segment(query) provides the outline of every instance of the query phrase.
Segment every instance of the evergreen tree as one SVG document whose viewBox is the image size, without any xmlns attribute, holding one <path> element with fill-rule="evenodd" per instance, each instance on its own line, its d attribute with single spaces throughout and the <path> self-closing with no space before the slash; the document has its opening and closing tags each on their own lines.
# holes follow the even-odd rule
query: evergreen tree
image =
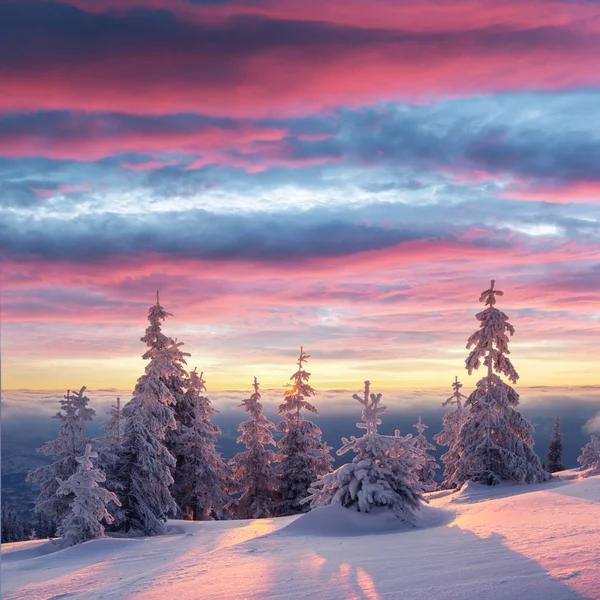
<svg viewBox="0 0 600 600">
<path fill-rule="evenodd" d="M 311 496 L 303 502 L 310 502 L 311 508 L 331 504 L 337 504 L 363 512 L 368 512 L 373 508 L 379 506 L 387 506 L 397 517 L 413 523 L 415 514 L 421 507 L 423 489 L 415 473 L 423 464 L 423 453 L 414 446 L 411 434 L 401 437 L 398 430 L 394 437 L 377 434 L 377 426 L 381 423 L 380 416 L 386 412 L 387 407 L 379 405 L 381 394 L 370 394 L 370 382 L 366 380 L 363 398 L 356 394 L 352 396 L 363 405 L 362 420 L 356 426 L 367 431 L 362 437 L 342 438 L 343 446 L 336 454 L 342 455 L 351 450 L 356 453 L 352 463 L 344 465 L 331 473 L 323 475 L 310 488 Z"/>
<path fill-rule="evenodd" d="M 562 442 L 562 436 L 560 430 L 560 417 L 557 416 L 555 419 L 552 438 L 549 447 L 547 457 L 547 469 L 549 473 L 553 473 L 565 470 L 562 460 L 563 447 Z"/>
<path fill-rule="evenodd" d="M 38 517 L 38 525 L 36 529 L 39 539 L 51 538 L 55 536 L 57 528 L 57 523 L 53 520 L 47 515 L 39 512 Z"/>
<path fill-rule="evenodd" d="M 441 456 L 441 460 L 444 465 L 444 482 L 450 480 L 456 468 L 455 461 L 457 457 L 456 453 L 452 452 L 458 438 L 460 430 L 464 422 L 465 418 L 463 406 L 463 400 L 467 399 L 460 391 L 462 385 L 455 376 L 455 381 L 452 383 L 453 393 L 447 400 L 443 402 L 442 406 L 455 405 L 455 410 L 445 414 L 443 418 L 443 430 L 434 436 L 434 441 L 440 445 L 450 448 L 446 453 Z M 444 488 L 444 483 L 440 486 Z"/>
<path fill-rule="evenodd" d="M 428 454 L 428 450 L 435 450 L 436 446 L 430 443 L 424 434 L 424 430 L 429 427 L 423 423 L 419 415 L 418 422 L 414 426 L 418 433 L 413 439 L 413 444 L 417 450 L 421 455 L 422 464 L 420 464 L 416 467 L 415 474 L 418 480 L 422 485 L 423 491 L 427 492 L 435 490 L 438 486 L 435 482 L 435 470 L 440 469 L 435 457 Z"/>
<path fill-rule="evenodd" d="M 163 382 L 174 398 L 174 402 L 172 406 L 175 426 L 166 430 L 165 446 L 175 460 L 175 465 L 171 472 L 175 483 L 171 491 L 177 506 L 175 515 L 191 518 L 190 505 L 185 506 L 184 496 L 190 497 L 185 490 L 190 487 L 190 482 L 184 483 L 193 467 L 186 463 L 190 461 L 189 447 L 190 427 L 194 427 L 193 422 L 194 405 L 199 395 L 194 396 L 194 389 L 191 394 L 187 394 L 190 377 L 185 367 L 186 359 L 190 354 L 181 350 L 182 343 L 167 336 L 162 331 L 162 324 L 171 313 L 166 312 L 160 303 L 158 290 L 157 292 L 157 302 L 150 310 L 148 317 L 150 324 L 141 340 L 149 348 L 143 358 L 148 359 L 152 351 L 160 351 L 166 348 L 170 348 L 172 362 L 169 374 L 162 377 Z M 196 460 L 191 458 L 192 464 Z"/>
<path fill-rule="evenodd" d="M 527 483 L 540 482 L 550 477 L 542 468 L 539 458 L 534 451 L 533 426 L 516 409 L 519 403 L 519 394 L 492 371 L 503 374 L 515 384 L 519 377 L 509 358 L 508 339 L 507 333 L 514 335 L 514 328 L 508 321 L 508 316 L 495 307 L 496 297 L 504 294 L 495 288 L 493 279 L 490 287 L 480 295 L 480 302 L 485 302 L 487 308 L 476 315 L 481 327 L 468 339 L 467 348 L 473 348 L 466 360 L 466 368 L 470 374 L 482 364 L 488 368 L 487 375 L 477 382 L 475 389 L 466 402 L 469 412 L 452 452 L 456 468 L 447 484 L 452 487 L 459 487 L 468 480 L 493 485 L 505 480 Z"/>
<path fill-rule="evenodd" d="M 157 535 L 163 533 L 167 517 L 176 513 L 177 509 L 169 488 L 174 483 L 171 471 L 175 466 L 175 460 L 165 445 L 167 431 L 176 427 L 173 406 L 176 400 L 164 381 L 179 372 L 176 365 L 180 345 L 173 342 L 160 333 L 160 322 L 168 315 L 158 302 L 149 309 L 148 319 L 150 324 L 143 339 L 149 346 L 143 357 L 149 361 L 142 376 L 137 380 L 132 399 L 124 406 L 123 415 L 126 420 L 118 459 L 116 483 L 123 509 L 124 529 L 144 535 Z"/>
<path fill-rule="evenodd" d="M 274 459 L 274 451 L 265 449 L 265 445 L 276 445 L 271 430 L 275 430 L 275 425 L 264 416 L 258 380 L 254 377 L 254 393 L 240 404 L 250 416 L 250 420 L 242 423 L 237 429 L 241 433 L 236 442 L 245 444 L 247 450 L 236 454 L 230 462 L 234 470 L 234 478 L 243 488 L 243 495 L 230 503 L 230 509 L 236 518 L 245 519 L 253 519 L 274 516 L 277 496 L 277 478 L 272 464 Z"/>
<path fill-rule="evenodd" d="M 86 388 L 82 387 L 79 392 L 71 393 L 70 389 L 60 401 L 61 409 L 53 418 L 60 419 L 60 431 L 57 439 L 47 443 L 37 451 L 47 456 L 52 456 L 52 463 L 38 468 L 28 474 L 26 481 L 39 484 L 40 492 L 35 505 L 36 512 L 45 512 L 51 520 L 61 521 L 67 513 L 72 499 L 72 495 L 57 495 L 58 479 L 66 479 L 74 473 L 77 467 L 76 457 L 81 455 L 87 442 L 85 435 L 85 422 L 92 420 L 95 414 L 94 410 L 88 407 L 89 399 L 84 393 Z"/>
<path fill-rule="evenodd" d="M 123 441 L 123 431 L 125 420 L 123 414 L 120 398 L 116 397 L 116 404 L 112 405 L 108 412 L 108 418 L 103 425 L 103 436 L 98 440 L 100 443 L 100 448 L 98 452 L 98 467 L 104 474 L 106 478 L 104 487 L 117 495 L 122 491 L 122 483 L 119 479 L 118 473 L 120 448 Z M 112 528 L 121 527 L 124 520 L 124 515 L 120 507 L 115 504 L 112 504 L 107 508 L 113 517 Z"/>
<path fill-rule="evenodd" d="M 38 538 L 37 532 L 35 528 L 31 528 L 28 535 L 28 540 L 37 540 Z"/>
<path fill-rule="evenodd" d="M 111 524 L 112 518 L 106 507 L 108 503 L 119 505 L 119 500 L 115 495 L 98 485 L 105 482 L 105 475 L 93 465 L 92 459 L 97 458 L 98 454 L 91 450 L 91 445 L 87 444 L 82 456 L 77 458 L 78 467 L 76 472 L 65 481 L 59 480 L 58 494 L 65 495 L 73 495 L 74 498 L 69 511 L 62 523 L 58 532 L 62 539 L 60 544 L 63 548 L 92 539 L 104 536 L 104 528 L 101 521 Z"/>
<path fill-rule="evenodd" d="M 103 426 L 103 430 L 104 434 L 102 438 L 103 446 L 110 447 L 116 447 L 120 445 L 122 441 L 124 420 L 123 417 L 120 399 L 118 396 L 116 399 L 116 404 L 112 405 L 108 413 L 108 417 Z"/>
<path fill-rule="evenodd" d="M 1 515 L 0 519 L 1 525 L 1 543 L 11 543 L 25 540 L 25 530 L 23 522 L 15 511 L 5 503 L 1 506 Z"/>
<path fill-rule="evenodd" d="M 178 437 L 173 447 L 178 459 L 178 464 L 174 476 L 172 492 L 183 518 L 197 520 L 209 520 L 217 518 L 222 512 L 227 500 L 227 493 L 233 490 L 234 486 L 229 469 L 216 448 L 217 437 L 221 432 L 220 428 L 211 422 L 211 417 L 218 412 L 211 405 L 210 400 L 201 393 L 206 390 L 205 382 L 195 369 L 189 375 L 184 395 L 180 398 L 179 409 Z"/>
<path fill-rule="evenodd" d="M 319 427 L 311 421 L 305 419 L 301 411 L 306 410 L 318 416 L 318 411 L 306 398 L 314 396 L 315 392 L 308 382 L 311 374 L 304 370 L 303 365 L 310 358 L 301 348 L 298 364 L 298 369 L 291 377 L 284 394 L 284 400 L 277 412 L 285 417 L 277 424 L 277 429 L 284 434 L 278 443 L 277 459 L 279 463 L 277 469 L 280 482 L 280 496 L 281 500 L 277 511 L 282 515 L 289 515 L 309 510 L 300 503 L 307 496 L 310 485 L 321 475 L 330 472 L 333 459 L 330 454 L 330 447 L 322 441 L 322 433 Z"/>
<path fill-rule="evenodd" d="M 596 436 L 592 435 L 590 440 L 582 450 L 582 453 L 577 460 L 580 465 L 580 470 L 586 470 L 590 469 L 589 475 L 600 475 L 600 439 Z"/>
</svg>

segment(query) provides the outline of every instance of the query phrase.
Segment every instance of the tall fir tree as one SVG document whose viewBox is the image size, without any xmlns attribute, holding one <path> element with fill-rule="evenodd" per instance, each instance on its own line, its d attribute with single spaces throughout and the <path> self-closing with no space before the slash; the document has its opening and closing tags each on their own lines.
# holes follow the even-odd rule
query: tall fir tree
<svg viewBox="0 0 600 600">
<path fill-rule="evenodd" d="M 435 490 L 437 487 L 435 480 L 435 471 L 440 468 L 434 457 L 427 452 L 430 450 L 436 450 L 436 446 L 430 443 L 423 432 L 429 427 L 422 422 L 421 416 L 419 416 L 418 421 L 414 426 L 417 431 L 417 435 L 413 437 L 413 444 L 420 454 L 422 463 L 416 467 L 415 474 L 422 487 L 423 491 L 428 492 Z"/>
<path fill-rule="evenodd" d="M 125 420 L 121 404 L 121 399 L 117 397 L 116 402 L 107 412 L 108 418 L 103 425 L 103 436 L 97 440 L 100 444 L 97 466 L 106 477 L 104 488 L 118 495 L 122 490 L 122 485 L 118 477 L 119 459 L 120 448 L 123 441 L 123 432 Z M 116 528 L 120 527 L 124 520 L 124 516 L 119 506 L 113 504 L 109 506 L 109 511 L 113 517 L 112 526 Z"/>
<path fill-rule="evenodd" d="M 508 321 L 508 316 L 496 308 L 497 296 L 502 296 L 503 292 L 494 288 L 495 283 L 492 279 L 490 288 L 482 293 L 479 300 L 488 308 L 475 315 L 481 326 L 468 340 L 467 349 L 473 347 L 466 360 L 466 368 L 469 374 L 483 365 L 487 367 L 487 375 L 478 381 L 475 389 L 466 402 L 469 412 L 453 450 L 456 469 L 447 483 L 450 487 L 459 487 L 468 480 L 493 485 L 505 480 L 527 483 L 540 482 L 550 477 L 543 469 L 538 456 L 534 451 L 533 426 L 516 409 L 519 403 L 519 394 L 493 371 L 504 375 L 514 384 L 519 377 L 508 356 L 508 334 L 514 335 L 514 328 Z"/>
<path fill-rule="evenodd" d="M 178 406 L 179 411 L 178 435 L 172 449 L 178 458 L 177 468 L 174 473 L 174 481 L 172 492 L 179 508 L 179 516 L 185 519 L 200 520 L 212 520 L 220 516 L 228 499 L 228 493 L 235 489 L 230 470 L 216 448 L 220 428 L 210 420 L 218 411 L 211 406 L 210 399 L 202 394 L 206 391 L 204 377 L 194 369 L 189 375 L 186 385 L 186 391 L 180 399 Z"/>
<path fill-rule="evenodd" d="M 241 496 L 230 503 L 230 509 L 235 518 L 246 519 L 253 519 L 274 516 L 276 507 L 278 482 L 273 466 L 274 456 L 273 450 L 266 449 L 265 445 L 276 446 L 272 431 L 276 426 L 264 416 L 259 385 L 256 377 L 254 377 L 254 392 L 239 405 L 250 415 L 250 420 L 241 423 L 237 430 L 241 433 L 236 442 L 246 445 L 246 451 L 238 453 L 231 459 L 230 464 L 233 468 L 234 479 L 241 485 L 243 492 Z"/>
<path fill-rule="evenodd" d="M 448 447 L 448 451 L 441 456 L 441 460 L 444 466 L 444 482 L 450 480 L 456 468 L 456 463 L 457 455 L 453 450 L 465 419 L 463 404 L 467 397 L 460 392 L 462 385 L 455 375 L 455 380 L 452 384 L 453 394 L 441 404 L 443 407 L 455 405 L 455 409 L 445 414 L 443 418 L 443 424 L 442 431 L 434 436 L 434 441 L 439 445 Z M 444 483 L 442 483 L 441 487 L 444 487 Z"/>
<path fill-rule="evenodd" d="M 547 457 L 547 470 L 549 473 L 553 473 L 565 470 L 562 460 L 563 449 L 562 438 L 560 427 L 561 424 L 560 417 L 557 416 L 554 422 L 552 438 L 549 447 Z"/>
<path fill-rule="evenodd" d="M 157 303 L 149 308 L 148 319 L 150 323 L 142 340 L 146 342 L 148 349 L 142 357 L 148 361 L 144 374 L 137 380 L 132 399 L 124 406 L 123 413 L 126 421 L 118 457 L 116 489 L 120 490 L 119 495 L 122 505 L 125 530 L 145 535 L 158 535 L 164 532 L 167 518 L 177 513 L 177 507 L 169 490 L 173 482 L 171 471 L 175 466 L 175 459 L 165 446 L 168 430 L 176 428 L 173 406 L 176 400 L 166 383 L 169 378 L 178 374 L 177 360 L 181 353 L 180 345 L 162 334 L 160 324 L 168 315 L 159 303 L 157 294 Z"/>
<path fill-rule="evenodd" d="M 87 444 L 81 457 L 77 458 L 78 467 L 75 473 L 65 481 L 59 480 L 58 495 L 72 495 L 73 499 L 69 511 L 63 520 L 58 532 L 62 539 L 60 543 L 62 548 L 103 536 L 105 531 L 101 521 L 110 524 L 113 518 L 106 508 L 109 503 L 119 507 L 120 503 L 116 495 L 100 486 L 106 479 L 103 473 L 93 465 L 92 459 L 97 458 L 98 454 L 91 449 L 91 445 Z"/>
<path fill-rule="evenodd" d="M 190 376 L 186 369 L 186 359 L 190 354 L 181 350 L 182 343 L 165 335 L 162 330 L 162 323 L 173 314 L 166 312 L 161 305 L 158 291 L 157 292 L 157 302 L 150 310 L 149 316 L 150 324 L 141 340 L 146 343 L 148 350 L 144 358 L 151 352 L 167 348 L 171 348 L 172 365 L 168 375 L 161 377 L 164 383 L 173 396 L 174 400 L 172 407 L 175 426 L 166 430 L 165 446 L 176 461 L 171 471 L 174 481 L 174 485 L 171 491 L 177 506 L 175 515 L 190 518 L 190 505 L 186 506 L 185 496 L 189 496 L 185 490 L 191 486 L 190 482 L 184 483 L 193 467 L 186 463 L 196 461 L 189 452 L 190 429 L 193 425 L 194 404 L 199 396 L 194 396 L 194 389 L 189 395 Z"/>
<path fill-rule="evenodd" d="M 365 434 L 361 437 L 342 438 L 343 446 L 337 452 L 338 456 L 350 451 L 357 453 L 351 464 L 346 464 L 331 473 L 323 475 L 310 488 L 310 497 L 303 501 L 313 508 L 330 504 L 337 504 L 362 512 L 368 512 L 374 508 L 384 506 L 392 510 L 397 517 L 408 522 L 414 522 L 415 514 L 421 507 L 423 488 L 415 472 L 423 465 L 424 454 L 415 445 L 410 434 L 402 438 L 397 430 L 395 436 L 386 436 L 378 433 L 377 429 L 381 421 L 380 416 L 386 412 L 387 406 L 379 406 L 382 394 L 371 394 L 370 389 L 370 382 L 366 381 L 362 398 L 354 393 L 353 398 L 362 404 L 362 422 L 357 422 L 357 427 L 366 430 Z"/>
<path fill-rule="evenodd" d="M 73 495 L 57 495 L 58 479 L 67 479 L 76 471 L 77 465 L 76 458 L 81 455 L 87 442 L 85 434 L 85 423 L 93 419 L 95 411 L 88 406 L 90 400 L 84 393 L 87 388 L 83 387 L 77 392 L 67 391 L 66 395 L 59 401 L 61 408 L 53 418 L 60 420 L 60 429 L 57 439 L 48 442 L 37 451 L 52 458 L 51 464 L 44 465 L 28 473 L 27 481 L 40 485 L 40 492 L 35 504 L 35 510 L 46 514 L 51 521 L 60 522 L 68 512 L 70 504 L 73 499 Z"/>
<path fill-rule="evenodd" d="M 283 433 L 283 437 L 279 440 L 277 457 L 278 463 L 277 470 L 280 481 L 280 501 L 277 512 L 281 515 L 289 515 L 308 511 L 308 506 L 301 501 L 308 496 L 310 486 L 319 476 L 330 472 L 333 459 L 330 454 L 330 447 L 322 441 L 322 432 L 316 424 L 304 418 L 302 410 L 308 411 L 318 416 L 318 410 L 305 399 L 315 395 L 315 391 L 309 384 L 310 373 L 304 371 L 303 364 L 310 358 L 301 347 L 297 370 L 289 379 L 293 382 L 287 385 L 284 395 L 284 400 L 277 412 L 285 418 L 277 424 L 277 430 Z"/>
<path fill-rule="evenodd" d="M 580 465 L 580 470 L 589 470 L 589 475 L 600 475 L 600 439 L 596 436 L 592 435 L 590 440 L 582 450 L 582 453 L 577 460 Z"/>
</svg>

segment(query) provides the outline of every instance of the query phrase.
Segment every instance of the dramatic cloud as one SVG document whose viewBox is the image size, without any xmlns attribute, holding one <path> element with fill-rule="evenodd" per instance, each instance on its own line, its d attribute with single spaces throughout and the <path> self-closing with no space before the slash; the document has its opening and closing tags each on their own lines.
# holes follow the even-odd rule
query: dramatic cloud
<svg viewBox="0 0 600 600">
<path fill-rule="evenodd" d="M 99 387 L 131 386 L 143 368 L 139 346 L 147 309 L 158 288 L 169 311 L 168 333 L 185 341 L 215 388 L 245 387 L 253 372 L 264 373 L 265 385 L 280 387 L 301 344 L 320 362 L 314 373 L 320 387 L 356 388 L 371 373 L 383 387 L 444 385 L 464 368 L 465 341 L 474 327 L 479 294 L 493 277 L 506 292 L 502 302 L 518 330 L 510 347 L 524 384 L 597 384 L 600 265 L 600 5 L 589 0 L 426 1 L 351 0 L 0 0 L 0 252 L 2 260 L 3 384 L 9 387 L 70 387 L 74 378 Z"/>
<path fill-rule="evenodd" d="M 238 13 L 220 19 L 191 21 L 164 10 L 149 7 L 92 14 L 62 3 L 25 1 L 3 3 L 0 8 L 0 53 L 3 57 L 0 74 L 3 84 L 0 106 L 10 110 L 69 109 L 154 114 L 170 112 L 197 112 L 214 116 L 262 116 L 305 114 L 328 107 L 396 99 L 420 99 L 477 92 L 522 89 L 552 89 L 597 85 L 600 81 L 596 66 L 600 57 L 600 33 L 592 26 L 598 20 L 581 21 L 578 16 L 598 16 L 596 4 L 572 4 L 572 17 L 519 25 L 511 21 L 510 13 L 491 14 L 483 23 L 458 29 L 455 23 L 445 30 L 442 17 L 434 30 L 425 31 L 395 22 L 363 25 Z M 564 15 L 569 5 L 559 5 Z"/>
</svg>

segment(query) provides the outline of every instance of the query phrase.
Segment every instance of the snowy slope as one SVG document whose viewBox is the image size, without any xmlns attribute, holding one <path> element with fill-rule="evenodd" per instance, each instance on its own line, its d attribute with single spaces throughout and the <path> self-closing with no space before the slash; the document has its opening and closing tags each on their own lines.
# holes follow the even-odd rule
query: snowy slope
<svg viewBox="0 0 600 600">
<path fill-rule="evenodd" d="M 600 599 L 600 477 L 581 478 L 579 473 L 566 471 L 560 479 L 533 486 L 503 485 L 492 489 L 471 483 L 458 494 L 433 493 L 430 506 L 423 510 L 419 529 L 401 526 L 386 513 L 362 515 L 337 507 L 324 507 L 303 516 L 264 520 L 194 523 L 171 521 L 170 534 L 159 538 L 125 539 L 103 539 L 58 551 L 42 540 L 2 546 L 2 599 L 117 599 L 136 598 L 163 600 L 309 598 L 321 600 L 354 598 L 411 600 L 466 599 L 545 600 Z"/>
</svg>

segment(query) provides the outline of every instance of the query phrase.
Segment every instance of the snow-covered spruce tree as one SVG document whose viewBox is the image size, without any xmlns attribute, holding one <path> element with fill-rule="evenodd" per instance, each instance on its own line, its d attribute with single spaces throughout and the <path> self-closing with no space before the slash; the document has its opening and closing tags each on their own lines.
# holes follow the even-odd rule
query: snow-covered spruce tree
<svg viewBox="0 0 600 600">
<path fill-rule="evenodd" d="M 331 449 L 322 439 L 322 432 L 316 424 L 304 418 L 301 411 L 306 410 L 318 416 L 318 411 L 306 398 L 314 396 L 315 392 L 308 382 L 311 374 L 304 370 L 303 365 L 309 357 L 301 347 L 297 370 L 290 378 L 291 382 L 284 393 L 284 400 L 278 409 L 278 414 L 285 416 L 277 425 L 277 429 L 284 434 L 278 443 L 278 451 L 276 457 L 278 462 L 277 469 L 280 484 L 279 488 L 280 502 L 277 508 L 277 513 L 283 516 L 307 511 L 309 506 L 303 506 L 301 501 L 308 496 L 309 487 L 319 476 L 330 472 L 333 459 L 330 454 Z"/>
<path fill-rule="evenodd" d="M 463 401 L 467 399 L 460 391 L 462 385 L 455 375 L 455 381 L 452 383 L 453 393 L 448 399 L 443 402 L 442 406 L 455 405 L 455 410 L 445 414 L 443 418 L 443 430 L 434 436 L 434 440 L 437 444 L 450 448 L 447 452 L 441 456 L 441 460 L 444 465 L 444 481 L 440 487 L 445 487 L 445 483 L 451 479 L 456 467 L 455 461 L 457 457 L 456 453 L 452 452 L 465 419 L 463 405 Z"/>
<path fill-rule="evenodd" d="M 256 377 L 254 377 L 254 392 L 239 405 L 250 415 L 250 420 L 241 423 L 237 430 L 241 433 L 236 442 L 245 444 L 247 450 L 237 454 L 231 459 L 230 464 L 233 468 L 234 479 L 241 485 L 243 492 L 241 496 L 230 503 L 229 508 L 235 517 L 241 519 L 252 519 L 274 516 L 277 499 L 278 482 L 273 466 L 274 454 L 272 450 L 265 449 L 265 445 L 276 446 L 271 430 L 275 430 L 275 425 L 264 416 L 259 385 Z"/>
<path fill-rule="evenodd" d="M 92 420 L 95 414 L 94 410 L 88 407 L 89 399 L 84 393 L 86 388 L 82 387 L 78 392 L 67 391 L 66 395 L 59 401 L 61 408 L 53 418 L 60 419 L 60 429 L 57 439 L 49 442 L 37 450 L 42 454 L 52 457 L 52 463 L 38 468 L 28 474 L 26 481 L 39 484 L 40 492 L 35 504 L 36 512 L 44 513 L 53 521 L 60 522 L 68 512 L 70 503 L 73 499 L 72 495 L 57 495 L 58 479 L 67 479 L 76 471 L 77 465 L 76 458 L 81 455 L 87 442 L 85 434 L 85 422 Z"/>
<path fill-rule="evenodd" d="M 143 358 L 148 358 L 151 351 L 159 351 L 165 348 L 171 348 L 172 365 L 168 375 L 161 378 L 171 393 L 175 401 L 173 405 L 173 412 L 175 427 L 167 429 L 165 443 L 166 447 L 175 460 L 175 465 L 171 472 L 175 482 L 171 490 L 172 494 L 177 506 L 176 516 L 191 518 L 190 507 L 185 505 L 187 501 L 184 497 L 188 495 L 185 489 L 190 487 L 190 482 L 184 483 L 193 467 L 185 463 L 190 459 L 189 448 L 189 429 L 194 426 L 192 422 L 196 409 L 192 406 L 199 396 L 192 389 L 192 394 L 187 394 L 190 378 L 186 368 L 186 359 L 190 354 L 181 350 L 182 343 L 167 336 L 162 331 L 162 324 L 171 313 L 166 312 L 160 303 L 159 294 L 157 290 L 157 302 L 150 309 L 148 317 L 150 324 L 141 340 L 146 343 L 148 350 Z"/>
<path fill-rule="evenodd" d="M 413 444 L 421 455 L 422 464 L 416 467 L 415 474 L 418 480 L 422 485 L 423 491 L 429 492 L 434 490 L 438 487 L 435 481 L 435 470 L 440 469 L 436 459 L 432 455 L 428 454 L 428 450 L 435 450 L 436 446 L 430 443 L 424 434 L 424 430 L 429 427 L 423 423 L 420 415 L 418 421 L 414 426 L 418 433 L 413 439 Z"/>
<path fill-rule="evenodd" d="M 121 406 L 120 397 L 116 397 L 116 404 L 112 405 L 110 409 L 107 413 L 108 417 L 103 426 L 103 430 L 102 445 L 109 447 L 116 447 L 120 445 L 122 441 L 124 420 Z"/>
<path fill-rule="evenodd" d="M 166 518 L 177 513 L 177 506 L 169 490 L 174 481 L 170 471 L 175 467 L 175 460 L 164 444 L 168 430 L 176 427 L 173 406 L 177 400 L 165 382 L 169 377 L 179 373 L 176 363 L 181 352 L 178 344 L 171 341 L 150 345 L 143 357 L 149 361 L 142 376 L 137 381 L 132 398 L 123 409 L 125 424 L 122 443 L 119 449 L 115 489 L 119 489 L 119 497 L 122 504 L 125 530 L 143 535 L 157 535 L 164 533 Z M 166 318 L 166 314 L 158 302 L 148 310 L 150 325 L 146 332 L 148 337 L 155 335 L 158 339 L 157 320 Z"/>
<path fill-rule="evenodd" d="M 103 536 L 104 532 L 103 521 L 109 525 L 112 521 L 112 517 L 106 508 L 109 503 L 119 506 L 120 502 L 115 494 L 99 486 L 105 481 L 105 476 L 99 469 L 94 467 L 92 460 L 99 455 L 91 449 L 91 445 L 87 444 L 81 457 L 77 458 L 78 467 L 75 473 L 65 481 L 59 480 L 58 495 L 73 495 L 74 498 L 69 511 L 60 526 L 58 533 L 62 539 L 60 543 L 62 548 Z"/>
<path fill-rule="evenodd" d="M 118 476 L 118 466 L 120 449 L 123 439 L 124 418 L 120 398 L 116 397 L 116 404 L 112 405 L 108 412 L 108 418 L 103 425 L 103 436 L 95 441 L 99 442 L 100 446 L 98 453 L 98 468 L 102 471 L 106 478 L 104 487 L 108 490 L 118 495 L 122 490 L 122 485 Z M 113 518 L 112 527 L 119 528 L 123 521 L 124 516 L 120 508 L 116 504 L 107 507 Z"/>
<path fill-rule="evenodd" d="M 495 288 L 493 279 L 490 288 L 481 293 L 480 302 L 485 302 L 487 308 L 476 315 L 481 327 L 468 340 L 467 349 L 473 347 L 466 360 L 466 368 L 470 374 L 482 364 L 488 368 L 487 375 L 477 382 L 476 387 L 466 402 L 469 411 L 453 450 L 456 468 L 449 481 L 449 487 L 459 487 L 468 480 L 493 485 L 505 480 L 527 483 L 540 482 L 551 477 L 543 469 L 538 456 L 534 451 L 533 426 L 516 409 L 519 403 L 519 394 L 492 371 L 503 374 L 515 384 L 519 377 L 509 358 L 508 339 L 507 333 L 514 335 L 514 328 L 508 321 L 507 315 L 496 308 L 496 297 L 504 294 Z"/>
<path fill-rule="evenodd" d="M 562 442 L 562 436 L 560 430 L 560 417 L 557 416 L 554 421 L 553 434 L 549 447 L 547 457 L 547 469 L 549 473 L 553 473 L 565 470 L 562 460 L 563 447 Z"/>
<path fill-rule="evenodd" d="M 386 412 L 387 407 L 379 405 L 381 394 L 370 394 L 370 382 L 366 381 L 362 398 L 356 394 L 352 396 L 363 405 L 362 420 L 356 426 L 367 431 L 362 437 L 342 438 L 343 446 L 336 454 L 342 455 L 351 450 L 356 453 L 353 461 L 322 477 L 311 486 L 310 491 L 311 496 L 303 502 L 310 503 L 311 508 L 331 504 L 337 504 L 363 512 L 368 512 L 375 507 L 387 506 L 397 517 L 413 523 L 415 514 L 421 508 L 423 488 L 415 473 L 423 463 L 423 453 L 413 444 L 412 435 L 400 436 L 397 430 L 395 437 L 377 434 L 377 426 L 381 424 L 380 415 Z"/>
<path fill-rule="evenodd" d="M 219 411 L 212 407 L 209 399 L 201 393 L 207 390 L 202 376 L 195 369 L 189 375 L 186 385 L 186 392 L 179 400 L 179 417 L 177 442 L 173 448 L 179 458 L 178 467 L 174 473 L 174 481 L 172 492 L 178 503 L 181 517 L 185 519 L 200 520 L 211 520 L 219 517 L 228 499 L 228 493 L 235 489 L 230 470 L 218 451 L 216 447 L 218 436 L 221 432 L 220 428 L 211 422 L 211 417 Z"/>
<path fill-rule="evenodd" d="M 596 436 L 592 435 L 590 440 L 582 450 L 582 453 L 577 460 L 580 465 L 580 470 L 586 470 L 590 469 L 589 475 L 600 475 L 600 439 Z"/>
</svg>

